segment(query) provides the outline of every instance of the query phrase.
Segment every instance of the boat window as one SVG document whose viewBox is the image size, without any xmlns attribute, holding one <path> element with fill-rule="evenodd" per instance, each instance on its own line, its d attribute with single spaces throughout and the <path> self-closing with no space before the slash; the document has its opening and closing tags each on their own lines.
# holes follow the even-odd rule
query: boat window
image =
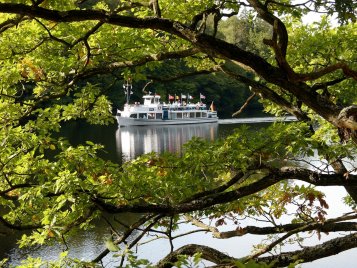
<svg viewBox="0 0 357 268">
<path fill-rule="evenodd" d="M 155 119 L 155 113 L 148 113 L 148 119 Z"/>
<path fill-rule="evenodd" d="M 190 118 L 195 118 L 195 113 L 194 112 L 190 112 Z"/>
<path fill-rule="evenodd" d="M 162 113 L 157 113 L 156 115 L 156 119 L 162 119 Z"/>
<path fill-rule="evenodd" d="M 206 118 L 207 117 L 207 113 L 206 112 L 202 112 L 202 117 Z"/>
<path fill-rule="evenodd" d="M 196 112 L 196 116 L 197 118 L 201 117 L 201 113 L 200 112 Z"/>
<path fill-rule="evenodd" d="M 137 118 L 137 114 L 132 114 L 131 113 L 130 118 Z"/>
<path fill-rule="evenodd" d="M 147 118 L 147 114 L 145 113 L 139 113 L 139 118 L 146 119 Z"/>
<path fill-rule="evenodd" d="M 177 113 L 177 118 L 182 118 L 182 113 Z"/>
</svg>

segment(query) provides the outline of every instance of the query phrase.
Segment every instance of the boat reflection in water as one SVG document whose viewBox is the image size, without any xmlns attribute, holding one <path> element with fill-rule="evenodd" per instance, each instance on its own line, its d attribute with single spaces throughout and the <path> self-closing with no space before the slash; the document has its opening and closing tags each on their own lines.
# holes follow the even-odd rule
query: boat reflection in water
<svg viewBox="0 0 357 268">
<path fill-rule="evenodd" d="M 190 140 L 194 137 L 198 137 L 212 141 L 217 138 L 218 127 L 218 123 L 207 123 L 205 124 L 183 125 L 151 126 L 131 126 L 120 128 L 116 131 L 116 137 L 117 153 L 122 155 L 123 161 L 128 161 L 140 155 L 152 152 L 162 152 L 166 151 L 180 153 L 182 149 L 182 145 Z"/>
</svg>

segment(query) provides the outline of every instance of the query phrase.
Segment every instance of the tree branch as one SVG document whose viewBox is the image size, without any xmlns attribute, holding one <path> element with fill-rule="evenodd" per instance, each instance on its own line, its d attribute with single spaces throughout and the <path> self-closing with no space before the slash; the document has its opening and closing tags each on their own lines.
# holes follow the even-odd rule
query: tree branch
<svg viewBox="0 0 357 268">
<path fill-rule="evenodd" d="M 201 231 L 207 231 L 211 233 L 214 238 L 221 239 L 226 239 L 243 236 L 247 234 L 258 235 L 267 235 L 285 233 L 302 228 L 304 228 L 304 231 L 316 231 L 328 233 L 333 232 L 344 232 L 357 231 L 357 222 L 341 222 L 348 220 L 357 218 L 356 215 L 351 216 L 349 215 L 333 219 L 328 219 L 327 222 L 315 223 L 315 225 L 306 223 L 302 223 L 286 224 L 274 226 L 259 227 L 255 226 L 248 226 L 229 231 L 220 232 L 218 228 L 209 225 L 204 223 L 203 222 L 188 215 L 184 215 L 185 219 L 189 221 L 194 225 L 202 229 Z"/>
<path fill-rule="evenodd" d="M 205 17 L 211 14 L 216 14 L 218 12 L 219 14 L 219 10 L 217 6 L 215 5 L 213 5 L 200 13 L 195 15 L 192 20 L 190 27 L 190 28 L 194 30 L 196 29 L 199 22 L 200 21 L 204 19 L 204 17 Z"/>
<path fill-rule="evenodd" d="M 127 228 L 127 230 L 122 234 L 123 235 L 113 242 L 118 245 L 119 244 L 126 241 L 126 238 L 127 240 L 129 236 L 131 236 L 134 231 L 142 225 L 151 219 L 154 218 L 154 215 L 148 214 L 150 215 L 145 215 L 143 216 L 137 221 Z M 110 253 L 109 249 L 105 249 L 105 250 L 101 252 L 98 256 L 91 261 L 92 262 L 96 263 L 102 260 L 106 255 Z"/>
<path fill-rule="evenodd" d="M 21 184 L 11 185 L 11 187 L 5 190 L 0 191 L 0 196 L 4 196 L 10 192 L 17 189 L 28 188 L 36 186 L 37 186 L 39 185 L 28 183 L 25 183 Z"/>
<path fill-rule="evenodd" d="M 339 62 L 339 63 L 334 64 L 321 69 L 318 71 L 310 73 L 302 74 L 296 74 L 295 78 L 297 82 L 298 81 L 310 81 L 318 79 L 327 74 L 332 73 L 337 70 L 342 70 L 346 77 L 348 77 L 352 78 L 357 81 L 357 71 L 352 70 L 347 64 L 343 62 Z"/>
<path fill-rule="evenodd" d="M 299 120 L 304 121 L 310 121 L 310 118 L 299 108 L 295 106 L 294 106 L 285 99 L 266 86 L 262 84 L 247 78 L 239 74 L 234 73 L 223 67 L 222 66 L 222 71 L 228 75 L 245 84 L 250 86 L 252 91 L 260 96 L 260 97 L 265 98 L 277 104 L 289 113 L 297 117 Z"/>
<path fill-rule="evenodd" d="M 57 37 L 53 36 L 51 32 L 47 27 L 45 24 L 44 24 L 39 20 L 35 18 L 33 19 L 44 28 L 48 35 L 50 39 L 51 39 L 58 42 L 63 44 L 68 47 L 72 46 L 69 44 L 71 43 L 69 43 L 64 40 Z"/>
<path fill-rule="evenodd" d="M 84 34 L 85 35 L 81 37 L 76 40 L 71 44 L 70 43 L 70 47 L 74 47 L 77 44 L 83 41 L 86 42 L 87 42 L 88 38 L 96 32 L 104 23 L 105 22 L 99 21 L 94 27 Z"/>
<path fill-rule="evenodd" d="M 0 215 L 0 223 L 1 223 L 6 227 L 10 229 L 21 231 L 28 230 L 32 230 L 36 229 L 41 228 L 44 226 L 42 225 L 21 225 L 13 224 L 7 221 L 2 217 Z"/>
<path fill-rule="evenodd" d="M 315 84 L 310 88 L 314 91 L 316 91 L 320 89 L 326 89 L 327 87 L 335 85 L 341 82 L 346 80 L 346 79 L 344 76 L 343 78 L 339 78 L 323 83 L 317 83 Z"/>
<path fill-rule="evenodd" d="M 300 260 L 304 263 L 309 262 L 326 257 L 328 257 L 353 248 L 357 246 L 357 232 L 352 234 L 330 240 L 326 242 L 315 246 L 307 247 L 301 250 L 286 252 L 271 256 L 256 258 L 254 261 L 268 263 L 274 263 L 272 267 L 285 267 L 294 262 Z M 174 251 L 157 263 L 157 268 L 168 268 L 173 267 L 178 258 L 179 255 L 193 256 L 196 253 L 201 253 L 202 259 L 210 261 L 218 265 L 224 265 L 225 268 L 232 267 L 230 268 L 236 267 L 233 262 L 240 261 L 244 261 L 244 259 L 233 258 L 213 248 L 201 245 L 190 244 L 182 247 Z"/>
<path fill-rule="evenodd" d="M 305 232 L 305 231 L 318 228 L 326 224 L 327 225 L 330 223 L 334 223 L 338 221 L 343 220 L 355 219 L 357 215 L 353 214 L 355 215 L 348 215 L 344 217 L 334 218 L 336 219 L 330 219 L 325 222 L 315 222 L 307 223 L 303 225 L 289 231 L 286 234 L 274 241 L 257 252 L 245 258 L 244 262 L 251 259 L 256 259 L 263 254 L 268 252 L 272 250 L 275 246 L 281 243 L 289 237 L 297 233 Z"/>
<path fill-rule="evenodd" d="M 185 255 L 192 256 L 196 253 L 201 253 L 201 258 L 212 262 L 218 264 L 230 264 L 238 260 L 225 254 L 217 250 L 210 247 L 201 245 L 190 244 L 182 247 L 174 251 L 169 254 L 163 259 L 159 261 L 156 265 L 157 268 L 169 268 L 173 267 L 175 262 L 178 261 L 178 257 L 181 255 Z"/>
<path fill-rule="evenodd" d="M 357 186 L 357 175 L 350 174 L 348 179 L 345 178 L 343 174 L 321 174 L 313 171 L 297 168 L 285 167 L 280 169 L 271 169 L 271 173 L 263 178 L 248 185 L 232 190 L 201 197 L 188 202 L 183 202 L 176 204 L 149 204 L 151 203 L 132 205 L 126 205 L 118 206 L 108 203 L 107 203 L 99 198 L 92 197 L 92 201 L 97 204 L 100 209 L 112 213 L 128 212 L 141 213 L 160 213 L 168 215 L 190 212 L 204 209 L 216 205 L 231 202 L 258 192 L 271 186 L 278 182 L 285 180 L 298 180 L 310 183 L 317 186 Z"/>
<path fill-rule="evenodd" d="M 274 267 L 284 267 L 289 265 L 297 260 L 301 260 L 305 263 L 306 262 L 311 262 L 318 259 L 331 256 L 350 249 L 357 247 L 357 232 L 346 236 L 333 239 L 319 245 L 308 247 L 303 248 L 305 249 L 290 252 L 280 253 L 281 254 L 265 257 L 261 257 L 256 260 L 262 262 L 270 263 L 274 262 Z"/>
<path fill-rule="evenodd" d="M 254 91 L 253 94 L 247 98 L 247 99 L 243 105 L 242 105 L 240 109 L 232 114 L 232 117 L 236 117 L 243 112 L 246 107 L 247 107 L 250 102 L 256 95 L 256 94 Z"/>
<path fill-rule="evenodd" d="M 166 52 L 155 54 L 147 55 L 139 59 L 131 61 L 115 62 L 109 64 L 105 66 L 101 66 L 94 68 L 88 69 L 77 75 L 77 77 L 82 79 L 90 77 L 99 74 L 108 73 L 121 68 L 128 68 L 137 66 L 141 66 L 147 63 L 155 61 L 162 61 L 166 59 L 177 59 L 184 58 L 196 54 L 200 51 L 195 48 L 191 48 L 185 50 L 173 52 Z"/>
<path fill-rule="evenodd" d="M 279 40 L 276 40 L 279 48 L 279 53 L 285 60 L 287 50 L 288 42 L 288 34 L 285 26 L 280 19 L 279 19 L 268 11 L 267 7 L 266 7 L 257 0 L 248 0 L 248 1 L 251 5 L 258 13 L 260 17 L 274 27 L 274 32 L 275 30 L 279 37 Z M 282 65 L 285 66 L 285 64 Z"/>
<path fill-rule="evenodd" d="M 221 193 L 228 189 L 230 187 L 235 184 L 238 184 L 245 180 L 247 177 L 246 175 L 241 172 L 239 172 L 230 179 L 229 181 L 222 185 L 214 189 L 198 193 L 198 194 L 192 196 L 188 199 L 187 199 L 183 202 L 190 202 L 199 198 L 200 198 L 211 195 Z"/>
<path fill-rule="evenodd" d="M 5 31 L 10 28 L 15 27 L 21 22 L 27 19 L 29 19 L 22 15 L 20 15 L 13 19 L 9 19 L 5 21 L 0 24 L 0 33 L 4 32 Z"/>
</svg>

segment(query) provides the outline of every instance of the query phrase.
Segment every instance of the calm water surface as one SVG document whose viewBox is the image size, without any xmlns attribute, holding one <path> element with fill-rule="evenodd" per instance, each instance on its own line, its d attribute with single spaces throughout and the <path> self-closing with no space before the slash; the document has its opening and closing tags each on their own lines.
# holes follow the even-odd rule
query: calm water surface
<svg viewBox="0 0 357 268">
<path fill-rule="evenodd" d="M 67 136 L 74 146 L 89 140 L 105 145 L 105 151 L 101 152 L 103 157 L 118 163 L 132 159 L 137 156 L 146 153 L 167 151 L 181 153 L 182 145 L 194 136 L 203 138 L 211 141 L 228 135 L 243 123 L 250 124 L 254 128 L 264 127 L 271 123 L 271 119 L 254 118 L 249 120 L 243 119 L 239 120 L 221 120 L 217 123 L 190 125 L 143 127 L 132 126 L 118 129 L 116 125 L 104 127 L 89 127 L 83 123 L 69 124 L 62 130 L 62 135 Z M 81 232 L 66 243 L 70 246 L 70 256 L 85 260 L 89 260 L 95 257 L 105 249 L 104 242 L 109 233 L 108 226 L 103 222 L 98 222 L 95 229 L 89 232 Z M 18 249 L 14 238 L 19 236 L 12 233 L 3 233 L 0 228 L 0 260 L 5 257 L 9 258 L 12 264 L 17 264 L 29 254 L 35 257 L 41 256 L 47 259 L 56 259 L 62 251 L 66 249 L 64 245 L 48 246 L 41 246 L 29 249 Z M 219 240 L 213 240 L 211 236 L 199 234 L 189 238 L 190 240 L 202 244 L 211 245 L 213 244 L 225 252 L 229 252 L 233 256 L 239 257 L 249 254 L 250 247 L 246 246 L 260 241 L 262 239 L 252 236 L 245 236 L 239 239 Z M 168 244 L 155 242 L 142 246 L 138 251 L 142 258 L 147 258 L 154 262 L 167 255 Z M 357 250 L 350 250 L 335 257 L 313 263 L 313 265 L 306 264 L 302 267 L 336 267 L 336 263 L 343 266 L 352 264 L 351 257 Z M 330 208 L 338 212 L 347 208 L 339 206 L 344 190 L 332 189 L 331 196 L 337 202 L 331 201 L 337 206 Z M 127 214 L 123 216 L 128 222 L 135 220 L 136 216 L 131 214 Z M 178 247 L 188 242 L 184 238 L 176 241 L 175 246 Z M 119 264 L 108 259 L 105 267 L 114 267 Z M 190 231 L 190 225 L 183 228 Z"/>
</svg>

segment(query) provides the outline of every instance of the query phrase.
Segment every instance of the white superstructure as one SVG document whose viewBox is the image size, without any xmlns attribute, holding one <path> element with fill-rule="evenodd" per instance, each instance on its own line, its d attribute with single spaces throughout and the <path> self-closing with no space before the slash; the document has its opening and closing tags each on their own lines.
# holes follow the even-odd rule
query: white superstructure
<svg viewBox="0 0 357 268">
<path fill-rule="evenodd" d="M 153 125 L 164 125 L 187 124 L 208 123 L 217 122 L 218 120 L 217 113 L 213 108 L 213 104 L 209 110 L 205 103 L 199 102 L 195 104 L 190 103 L 186 104 L 187 103 L 174 102 L 166 104 L 160 102 L 160 96 L 148 94 L 143 96 L 143 104 L 138 103 L 130 104 L 126 103 L 123 110 L 124 111 L 118 110 L 116 116 L 119 126 L 129 126 L 134 125 L 138 126 Z"/>
</svg>

